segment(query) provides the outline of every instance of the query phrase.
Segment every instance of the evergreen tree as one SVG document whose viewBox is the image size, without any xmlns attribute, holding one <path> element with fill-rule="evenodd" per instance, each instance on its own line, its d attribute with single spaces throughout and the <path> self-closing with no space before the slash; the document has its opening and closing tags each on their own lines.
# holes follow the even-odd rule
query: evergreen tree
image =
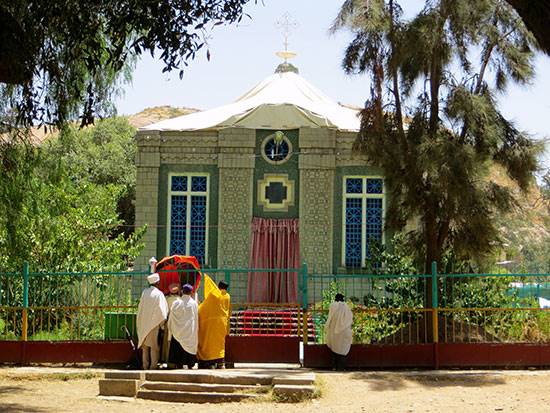
<svg viewBox="0 0 550 413">
<path fill-rule="evenodd" d="M 521 17 L 529 30 L 533 33 L 541 48 L 545 53 L 550 55 L 550 3 L 546 0 L 507 0 L 514 8 Z"/>
<path fill-rule="evenodd" d="M 392 229 L 402 229 L 407 221 L 420 217 L 418 229 L 410 233 L 410 242 L 422 251 L 424 270 L 429 272 L 432 260 L 440 264 L 444 249 L 452 248 L 457 256 L 480 260 L 490 253 L 499 238 L 493 215 L 508 209 L 515 201 L 510 190 L 486 179 L 489 169 L 494 163 L 501 165 L 524 192 L 532 182 L 540 146 L 532 138 L 518 130 L 499 112 L 494 95 L 505 92 L 509 81 L 525 85 L 533 76 L 533 50 L 536 45 L 534 38 L 508 3 L 500 0 L 427 0 L 421 11 L 408 21 L 404 20 L 399 2 L 392 0 L 346 0 L 334 23 L 332 30 L 350 29 L 355 36 L 346 51 L 343 65 L 346 73 L 368 73 L 371 80 L 371 95 L 361 114 L 361 128 L 354 148 L 367 155 L 371 164 L 384 168 L 389 199 L 386 226 Z"/>
</svg>

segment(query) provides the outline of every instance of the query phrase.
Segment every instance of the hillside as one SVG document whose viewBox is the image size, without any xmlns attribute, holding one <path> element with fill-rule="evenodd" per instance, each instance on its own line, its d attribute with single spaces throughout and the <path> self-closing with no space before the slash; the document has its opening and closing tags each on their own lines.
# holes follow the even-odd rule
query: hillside
<svg viewBox="0 0 550 413">
<path fill-rule="evenodd" d="M 507 266 L 511 271 L 518 270 L 522 271 L 529 270 L 535 272 L 546 272 L 550 270 L 550 200 L 544 196 L 539 186 L 533 185 L 527 193 L 523 194 L 515 183 L 510 180 L 501 168 L 493 167 L 490 174 L 490 180 L 498 184 L 511 188 L 517 200 L 517 205 L 508 213 L 497 218 L 505 252 L 501 259 L 507 261 L 512 261 Z"/>
<path fill-rule="evenodd" d="M 127 116 L 129 124 L 137 128 L 143 127 L 163 120 L 185 115 L 199 111 L 198 109 L 181 107 L 163 106 L 156 106 L 158 107 L 147 108 L 140 112 L 132 115 Z"/>
</svg>

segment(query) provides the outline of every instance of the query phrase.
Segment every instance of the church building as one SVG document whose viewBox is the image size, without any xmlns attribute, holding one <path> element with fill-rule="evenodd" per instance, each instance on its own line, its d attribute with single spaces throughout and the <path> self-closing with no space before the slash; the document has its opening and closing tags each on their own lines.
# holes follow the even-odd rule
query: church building
<svg viewBox="0 0 550 413">
<path fill-rule="evenodd" d="M 283 62 L 276 71 L 232 103 L 217 108 L 162 121 L 140 129 L 136 137 L 138 146 L 137 163 L 136 225 L 147 225 L 144 250 L 137 263 L 137 268 L 146 268 L 148 258 L 179 254 L 196 256 L 202 266 L 213 268 L 297 268 L 304 262 L 318 274 L 346 273 L 364 266 L 370 240 L 385 241 L 383 225 L 386 199 L 382 171 L 368 166 L 363 156 L 351 152 L 360 124 L 358 110 L 336 103 L 298 74 L 294 66 Z M 294 292 L 281 292 L 285 297 L 270 298 L 276 301 L 291 301 Z"/>
</svg>

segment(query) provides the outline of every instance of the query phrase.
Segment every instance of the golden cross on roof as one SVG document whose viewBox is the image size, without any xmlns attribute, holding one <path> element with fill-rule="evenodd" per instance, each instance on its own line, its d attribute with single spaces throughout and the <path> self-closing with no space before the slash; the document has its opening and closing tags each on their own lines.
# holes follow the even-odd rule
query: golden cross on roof
<svg viewBox="0 0 550 413">
<path fill-rule="evenodd" d="M 284 39 L 283 43 L 284 47 L 284 51 L 275 53 L 279 56 L 284 59 L 286 64 L 287 59 L 294 57 L 296 53 L 288 51 L 288 39 L 292 31 L 298 28 L 299 24 L 293 19 L 289 12 L 285 12 L 275 23 L 276 28 L 281 29 Z"/>
</svg>

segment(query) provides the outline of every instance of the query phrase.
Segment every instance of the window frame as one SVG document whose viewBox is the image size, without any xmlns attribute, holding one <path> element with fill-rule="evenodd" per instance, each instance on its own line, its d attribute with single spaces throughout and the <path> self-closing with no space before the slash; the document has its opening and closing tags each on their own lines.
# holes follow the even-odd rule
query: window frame
<svg viewBox="0 0 550 413">
<path fill-rule="evenodd" d="M 341 249 L 341 265 L 345 268 L 364 268 L 366 261 L 367 244 L 366 235 L 367 237 L 366 228 L 366 215 L 367 199 L 382 199 L 381 234 L 381 243 L 385 245 L 385 232 L 386 194 L 386 188 L 384 176 L 380 175 L 344 175 L 342 178 L 342 195 L 341 232 L 342 236 Z M 361 263 L 360 267 L 348 267 L 346 263 L 346 203 L 347 199 L 361 199 L 361 230 L 362 234 L 361 245 Z M 346 192 L 347 186 L 347 179 L 362 179 L 363 191 L 359 194 L 349 194 Z M 367 179 L 382 179 L 382 193 L 378 194 L 367 194 Z"/>
<path fill-rule="evenodd" d="M 172 201 L 172 196 L 185 196 L 187 199 L 186 222 L 186 232 L 185 247 L 186 255 L 189 255 L 191 243 L 191 200 L 193 196 L 202 196 L 206 197 L 205 226 L 205 239 L 204 262 L 200 265 L 207 265 L 209 261 L 208 251 L 209 239 L 209 210 L 210 188 L 210 173 L 200 172 L 194 172 L 184 173 L 172 172 L 168 174 L 167 220 L 166 237 L 166 256 L 171 255 L 170 245 L 171 243 Z M 206 177 L 206 191 L 203 192 L 191 191 L 192 178 L 197 176 Z M 187 191 L 172 191 L 172 177 L 187 177 Z"/>
</svg>

